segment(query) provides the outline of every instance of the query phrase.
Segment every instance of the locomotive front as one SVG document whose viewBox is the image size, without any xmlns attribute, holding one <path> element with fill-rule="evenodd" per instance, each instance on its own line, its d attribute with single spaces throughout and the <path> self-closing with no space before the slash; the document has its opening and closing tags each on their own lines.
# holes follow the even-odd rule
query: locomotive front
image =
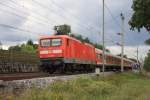
<svg viewBox="0 0 150 100">
<path fill-rule="evenodd" d="M 63 52 L 64 46 L 63 47 L 64 42 L 62 37 L 58 36 L 52 36 L 48 37 L 44 37 L 40 38 L 39 43 L 39 55 L 41 63 L 41 67 L 43 71 L 50 71 L 52 72 L 56 70 L 54 69 L 58 66 L 62 65 Z"/>
</svg>

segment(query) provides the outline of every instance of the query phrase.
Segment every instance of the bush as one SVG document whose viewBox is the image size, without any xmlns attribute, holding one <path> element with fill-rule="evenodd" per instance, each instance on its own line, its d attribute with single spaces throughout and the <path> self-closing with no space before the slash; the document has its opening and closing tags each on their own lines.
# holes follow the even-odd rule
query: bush
<svg viewBox="0 0 150 100">
<path fill-rule="evenodd" d="M 121 74 L 116 74 L 106 77 L 103 81 L 102 78 L 96 76 L 88 77 L 81 77 L 77 79 L 72 80 L 63 82 L 61 81 L 55 82 L 48 87 L 44 89 L 40 89 L 34 88 L 26 92 L 21 96 L 18 98 L 9 100 L 149 100 L 150 90 L 150 79 L 139 75 L 139 74 L 128 73 L 125 73 Z"/>
<path fill-rule="evenodd" d="M 145 59 L 144 64 L 144 68 L 146 71 L 150 71 L 150 51 L 149 51 L 146 58 Z"/>
</svg>

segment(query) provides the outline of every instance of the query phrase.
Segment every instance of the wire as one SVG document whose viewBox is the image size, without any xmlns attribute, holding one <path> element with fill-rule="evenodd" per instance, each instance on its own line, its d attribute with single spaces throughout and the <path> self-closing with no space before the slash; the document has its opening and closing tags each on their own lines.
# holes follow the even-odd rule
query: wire
<svg viewBox="0 0 150 100">
<path fill-rule="evenodd" d="M 73 13 L 69 12 L 66 12 L 66 9 L 62 6 L 58 5 L 54 0 L 48 0 L 52 2 L 50 3 L 53 3 L 56 7 L 60 8 L 60 10 L 64 9 L 63 10 L 66 14 L 70 13 L 68 14 L 72 15 L 72 17 L 74 17 L 76 19 L 81 19 Z M 94 26 L 98 28 L 98 27 L 91 23 L 89 24 L 93 26 Z M 87 15 L 87 17 L 88 17 L 88 16 Z M 88 26 L 89 26 L 89 25 L 88 24 Z"/>
<path fill-rule="evenodd" d="M 26 19 L 27 19 L 27 17 L 17 14 L 13 12 L 9 11 L 5 9 L 1 9 L 1 11 L 5 12 L 6 14 L 6 12 L 12 15 L 14 15 L 21 18 Z M 40 19 L 39 21 L 39 18 L 35 18 L 31 16 L 30 16 L 33 20 L 33 21 L 39 24 L 48 25 L 47 23 L 43 23 Z M 4 4 L 0 2 L 0 5 L 13 9 L 14 9 L 13 7 L 6 5 L 4 5 Z M 12 10 L 14 11 L 16 10 Z M 28 16 L 27 14 L 26 16 Z M 35 21 L 35 20 L 36 20 L 37 21 Z"/>
<path fill-rule="evenodd" d="M 5 12 L 12 14 L 11 14 L 21 18 L 23 18 L 26 19 L 26 17 L 25 16 L 21 16 L 21 15 L 14 13 L 7 10 L 2 9 Z M 13 8 L 7 5 L 4 5 L 4 4 L 0 3 L 2 5 L 6 7 Z M 39 20 L 37 19 L 37 21 L 36 21 L 38 23 L 41 24 L 41 23 L 39 23 Z M 47 23 L 42 23 L 46 25 L 48 25 Z M 37 21 L 38 21 L 38 22 Z"/>
<path fill-rule="evenodd" d="M 36 15 L 34 16 L 33 17 L 38 19 L 39 21 L 39 19 L 42 20 L 39 17 L 40 14 L 40 17 L 42 17 L 42 19 L 44 19 L 43 21 L 46 23 L 49 23 L 49 20 L 54 21 L 52 22 L 57 23 L 56 20 L 52 20 L 47 17 L 48 16 L 43 16 L 42 14 L 37 12 L 37 10 L 29 9 L 33 11 L 30 13 Z M 12 1 L 13 4 L 16 4 L 15 1 L 11 0 L 9 1 Z M 21 6 L 19 7 L 26 8 L 23 6 L 18 4 L 18 6 Z M 37 17 L 35 17 L 35 16 L 36 16 Z M 50 22 L 50 24 L 51 24 L 51 23 Z"/>
<path fill-rule="evenodd" d="M 34 33 L 40 35 L 41 35 L 41 33 L 35 32 L 28 30 L 20 28 L 13 26 L 5 24 L 1 24 L 0 22 L 0 26 L 3 27 L 13 29 L 18 30 L 23 32 L 32 33 L 33 34 Z"/>
<path fill-rule="evenodd" d="M 114 23 L 115 21 L 117 25 L 121 28 L 121 26 L 116 19 L 109 8 L 106 4 L 107 3 L 104 4 L 109 13 L 114 21 Z"/>
<path fill-rule="evenodd" d="M 55 14 L 56 14 L 52 9 L 48 9 L 50 8 L 46 6 L 41 4 L 35 0 L 32 0 L 32 1 L 43 8 L 48 10 L 49 12 L 49 10 L 53 12 Z M 88 25 L 78 23 L 78 26 L 82 27 L 82 26 L 86 28 L 87 30 L 92 31 L 89 29 L 90 28 L 86 26 Z M 58 13 L 60 16 L 66 19 L 67 19 L 66 16 L 63 15 Z M 69 16 L 69 18 L 70 18 L 70 17 Z M 76 18 L 76 20 L 77 20 L 77 19 Z"/>
<path fill-rule="evenodd" d="M 49 7 L 42 5 L 42 7 L 40 3 L 34 0 L 33 0 L 35 4 L 35 1 L 36 3 L 37 4 L 43 8 L 48 10 L 49 10 Z M 22 16 L 14 13 L 11 13 L 9 10 L 9 13 L 13 14 L 19 17 L 26 18 Z M 88 30 L 91 31 L 91 29 L 96 29 L 94 27 L 90 28 L 88 27 L 84 27 Z M 36 22 L 40 20 L 40 18 L 36 17 L 38 18 L 33 17 L 33 19 L 37 19 L 37 21 Z M 42 20 L 42 22 L 43 24 L 48 25 L 47 21 L 43 21 L 45 22 L 44 24 Z M 11 0 L 11 2 L 18 6 L 13 0 Z M 11 8 L 15 10 L 17 9 L 14 9 L 14 8 L 7 5 L 7 7 Z M 41 15 L 39 12 L 38 15 Z M 62 17 L 67 18 L 65 16 Z M 82 27 L 79 28 L 84 29 Z M 38 23 L 40 24 L 39 21 Z M 53 11 L 52 9 L 51 11 Z M 2 3 L 1 2 L 1 4 L 2 4 Z M 4 4 L 3 3 L 3 5 L 4 5 Z M 6 7 L 6 4 L 5 5 Z M 23 6 L 22 5 L 22 7 L 23 7 Z M 46 7 L 47 8 L 45 8 L 45 7 Z M 36 13 L 37 13 L 37 12 L 36 11 Z M 61 16 L 62 16 L 62 15 L 61 14 Z M 81 26 L 81 25 L 80 24 L 80 26 Z M 11 26 L 11 28 L 12 28 L 12 27 Z M 92 33 L 93 33 L 93 32 L 92 31 Z M 99 33 L 99 32 L 98 31 L 98 33 Z M 112 41 L 111 40 L 111 42 L 112 42 Z"/>
</svg>

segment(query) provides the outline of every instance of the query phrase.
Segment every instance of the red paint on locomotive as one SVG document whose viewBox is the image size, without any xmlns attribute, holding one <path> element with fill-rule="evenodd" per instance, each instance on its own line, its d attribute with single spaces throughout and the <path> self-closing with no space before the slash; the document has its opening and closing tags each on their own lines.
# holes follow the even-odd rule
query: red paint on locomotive
<svg viewBox="0 0 150 100">
<path fill-rule="evenodd" d="M 64 35 L 54 35 L 56 36 L 42 37 L 41 36 L 39 43 L 40 43 L 39 50 L 39 56 L 41 59 L 48 58 L 62 58 L 65 63 L 77 63 L 90 64 L 94 64 L 96 63 L 95 58 L 95 49 L 92 45 L 85 43 L 83 43 L 78 40 L 68 36 Z"/>
</svg>

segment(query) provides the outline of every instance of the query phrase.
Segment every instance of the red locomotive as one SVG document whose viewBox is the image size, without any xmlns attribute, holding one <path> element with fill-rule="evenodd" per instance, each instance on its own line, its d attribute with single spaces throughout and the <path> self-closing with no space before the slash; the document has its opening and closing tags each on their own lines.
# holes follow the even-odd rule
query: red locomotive
<svg viewBox="0 0 150 100">
<path fill-rule="evenodd" d="M 101 69 L 102 63 L 102 51 L 89 44 L 81 42 L 78 40 L 69 36 L 65 35 L 55 35 L 53 36 L 49 36 L 41 37 L 39 41 L 39 58 L 40 56 L 41 66 L 42 70 L 52 73 L 56 71 L 62 72 L 66 71 L 70 71 L 72 72 L 76 71 L 93 72 L 95 69 L 95 67 L 100 67 Z M 106 69 L 109 70 L 120 70 L 121 58 L 117 56 L 112 55 L 107 53 L 106 56 Z M 124 65 L 125 69 L 131 69 L 130 65 L 134 62 L 130 60 L 124 58 Z"/>
</svg>

